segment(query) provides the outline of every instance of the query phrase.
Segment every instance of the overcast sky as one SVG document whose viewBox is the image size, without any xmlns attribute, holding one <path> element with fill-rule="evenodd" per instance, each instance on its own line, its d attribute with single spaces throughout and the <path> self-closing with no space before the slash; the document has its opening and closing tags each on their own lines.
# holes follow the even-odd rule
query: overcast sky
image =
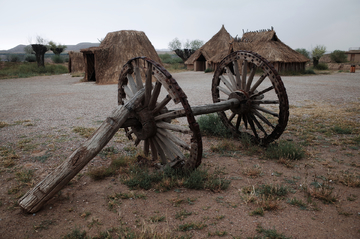
<svg viewBox="0 0 360 239">
<path fill-rule="evenodd" d="M 37 36 L 63 44 L 72 45 L 82 42 L 96 42 L 105 37 L 108 32 L 123 30 L 143 30 L 156 49 L 168 48 L 168 43 L 176 37 L 183 41 L 197 39 L 207 41 L 218 32 L 223 24 L 227 30 L 233 37 L 237 35 L 241 37 L 243 30 L 255 31 L 261 29 L 268 29 L 273 26 L 280 40 L 292 48 L 303 48 L 310 50 L 317 45 L 325 45 L 328 52 L 335 50 L 347 50 L 351 47 L 360 47 L 360 0 L 215 0 L 126 0 L 63 0 L 59 1 L 47 0 L 0 0 L 1 17 L 0 32 L 0 50 L 6 50 L 21 44 L 35 43 Z"/>
</svg>

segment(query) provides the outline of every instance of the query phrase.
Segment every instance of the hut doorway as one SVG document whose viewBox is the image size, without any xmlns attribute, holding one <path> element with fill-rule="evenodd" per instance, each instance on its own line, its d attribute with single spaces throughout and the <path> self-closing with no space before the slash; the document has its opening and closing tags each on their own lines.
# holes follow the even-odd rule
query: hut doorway
<svg viewBox="0 0 360 239">
<path fill-rule="evenodd" d="M 95 61 L 94 54 L 92 53 L 88 53 L 86 54 L 85 55 L 85 60 L 86 66 L 85 73 L 85 77 L 87 80 L 88 81 L 96 81 L 95 74 Z"/>
<path fill-rule="evenodd" d="M 198 58 L 194 63 L 194 71 L 205 71 L 206 65 L 206 61 L 205 57 L 201 54 Z"/>
</svg>

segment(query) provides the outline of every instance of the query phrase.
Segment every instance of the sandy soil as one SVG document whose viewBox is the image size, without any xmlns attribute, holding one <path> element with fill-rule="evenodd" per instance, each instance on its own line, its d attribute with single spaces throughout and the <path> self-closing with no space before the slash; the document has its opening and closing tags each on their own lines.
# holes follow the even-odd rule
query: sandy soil
<svg viewBox="0 0 360 239">
<path fill-rule="evenodd" d="M 67 75 L 0 80 L 0 120 L 8 125 L 0 129 L 0 147 L 11 149 L 19 156 L 14 167 L 6 168 L 1 161 L 0 176 L 1 180 L 0 195 L 0 238 L 60 238 L 70 233 L 76 228 L 86 231 L 88 236 L 111 235 L 116 238 L 126 232 L 155 231 L 164 237 L 203 238 L 211 237 L 216 238 L 225 233 L 224 238 L 245 238 L 255 236 L 258 224 L 267 229 L 274 229 L 288 237 L 297 238 L 360 238 L 360 187 L 348 187 L 340 183 L 330 182 L 337 197 L 336 203 L 325 204 L 315 198 L 316 205 L 303 210 L 287 203 L 287 199 L 296 197 L 306 202 L 306 197 L 301 189 L 302 185 L 308 184 L 321 176 L 327 176 L 346 171 L 360 175 L 359 147 L 350 147 L 323 143 L 308 146 L 306 158 L 295 163 L 295 167 L 289 168 L 274 161 L 264 159 L 261 155 L 244 153 L 239 142 L 232 141 L 240 150 L 230 154 L 213 153 L 209 148 L 219 142 L 219 138 L 203 137 L 205 158 L 203 158 L 202 165 L 223 170 L 226 178 L 231 180 L 230 187 L 226 191 L 215 192 L 182 188 L 160 193 L 150 190 L 137 190 L 132 193 L 146 195 L 146 199 L 133 198 L 129 199 L 122 199 L 113 211 L 108 208 L 109 196 L 115 193 L 129 193 L 130 189 L 121 183 L 119 176 L 111 177 L 101 181 L 93 181 L 86 173 L 90 165 L 96 167 L 109 164 L 109 158 L 97 156 L 60 193 L 46 204 L 39 212 L 32 214 L 23 213 L 16 204 L 18 198 L 42 179 L 71 154 L 84 139 L 71 130 L 75 127 L 88 127 L 97 128 L 117 105 L 117 85 L 97 85 L 87 82 L 82 84 L 78 78 Z M 305 77 L 282 77 L 287 91 L 291 107 L 300 107 L 312 104 L 329 104 L 335 107 L 351 104 L 359 106 L 360 88 L 360 72 L 354 74 L 346 73 Z M 244 200 L 243 188 L 262 184 L 285 185 L 293 191 L 279 202 L 277 210 L 265 212 L 264 216 L 252 216 L 248 214 L 260 206 Z M 197 72 L 184 72 L 172 74 L 188 97 L 191 106 L 211 103 L 211 75 Z M 30 182 L 20 187 L 19 191 L 15 190 L 18 184 L 16 173 L 24 169 L 34 171 L 34 176 Z M 206 225 L 202 230 L 179 231 L 179 225 L 201 222 Z M 132 145 L 124 138 L 110 141 L 109 146 L 113 146 L 121 151 L 125 146 Z M 261 176 L 256 178 L 248 177 L 243 170 L 255 167 L 261 168 Z M 176 219 L 176 214 L 185 210 L 192 213 L 183 220 Z M 296 136 L 285 132 L 282 138 L 297 140 Z M 155 222 L 152 218 L 166 217 L 164 221 Z M 359 121 L 359 112 L 356 116 Z"/>
</svg>

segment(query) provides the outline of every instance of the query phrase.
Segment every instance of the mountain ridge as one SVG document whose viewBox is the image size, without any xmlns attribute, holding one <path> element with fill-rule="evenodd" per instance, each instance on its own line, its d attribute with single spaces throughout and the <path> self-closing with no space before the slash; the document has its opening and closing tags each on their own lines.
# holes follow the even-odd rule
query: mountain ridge
<svg viewBox="0 0 360 239">
<path fill-rule="evenodd" d="M 96 47 L 100 45 L 100 43 L 99 43 L 82 42 L 75 45 L 67 45 L 65 52 L 72 51 L 80 51 L 80 49 L 82 49 L 92 47 Z M 0 53 L 25 53 L 24 49 L 27 45 L 20 44 L 10 49 L 6 50 L 0 50 Z"/>
</svg>

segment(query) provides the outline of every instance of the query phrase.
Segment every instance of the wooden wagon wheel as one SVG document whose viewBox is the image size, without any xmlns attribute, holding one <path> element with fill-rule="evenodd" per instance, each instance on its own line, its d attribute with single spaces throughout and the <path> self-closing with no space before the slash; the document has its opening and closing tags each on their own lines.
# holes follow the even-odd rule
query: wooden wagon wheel
<svg viewBox="0 0 360 239">
<path fill-rule="evenodd" d="M 129 118 L 137 119 L 137 124 L 130 127 L 125 127 L 126 134 L 131 139 L 135 138 L 135 144 L 136 146 L 142 142 L 145 156 L 151 155 L 152 160 L 156 162 L 160 161 L 160 166 L 163 167 L 167 165 L 174 168 L 195 168 L 199 166 L 201 162 L 202 152 L 202 144 L 200 131 L 188 102 L 187 97 L 177 83 L 167 71 L 162 66 L 148 58 L 144 57 L 137 57 L 128 61 L 124 66 L 120 75 L 118 89 L 118 104 L 123 105 L 135 95 L 140 89 L 145 88 L 145 96 L 140 105 L 135 108 Z M 188 126 L 184 126 L 172 124 L 170 119 L 163 118 L 162 115 L 168 111 L 167 107 L 172 99 L 175 104 L 181 103 L 181 109 L 187 119 Z"/>
<path fill-rule="evenodd" d="M 280 76 L 274 68 L 266 59 L 255 53 L 247 51 L 238 51 L 232 53 L 223 59 L 216 70 L 212 82 L 212 95 L 214 103 L 222 101 L 226 101 L 234 98 L 240 100 L 240 105 L 218 113 L 223 123 L 235 134 L 241 136 L 249 136 L 253 142 L 263 145 L 266 145 L 280 137 L 286 127 L 289 115 L 289 108 L 287 94 Z M 256 71 L 262 71 L 261 77 L 255 75 Z"/>
</svg>

